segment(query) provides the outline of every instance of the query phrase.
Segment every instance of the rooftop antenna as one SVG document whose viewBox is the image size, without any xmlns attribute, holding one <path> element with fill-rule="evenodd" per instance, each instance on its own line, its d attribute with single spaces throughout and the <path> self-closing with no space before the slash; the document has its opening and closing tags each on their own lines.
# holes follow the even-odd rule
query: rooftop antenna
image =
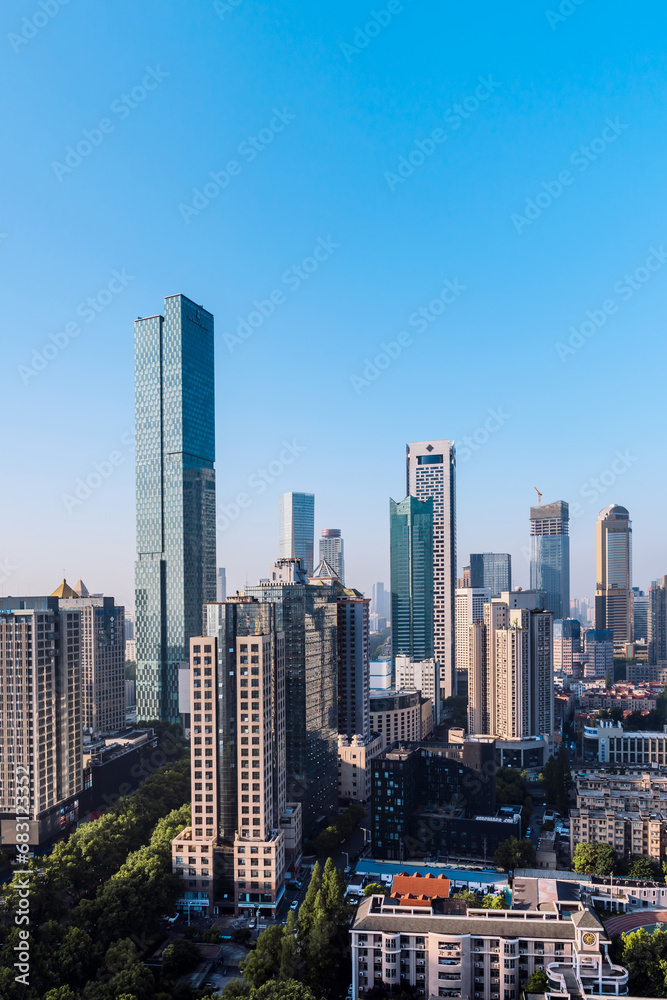
<svg viewBox="0 0 667 1000">
<path fill-rule="evenodd" d="M 538 495 L 538 506 L 541 506 L 541 502 L 542 494 L 537 488 L 538 487 L 534 487 L 534 488 Z"/>
</svg>

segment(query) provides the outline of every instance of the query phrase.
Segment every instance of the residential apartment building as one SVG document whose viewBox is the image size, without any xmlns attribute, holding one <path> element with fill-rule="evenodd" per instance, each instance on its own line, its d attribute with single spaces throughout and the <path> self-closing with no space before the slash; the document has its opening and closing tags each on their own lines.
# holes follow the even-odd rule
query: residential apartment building
<svg viewBox="0 0 667 1000">
<path fill-rule="evenodd" d="M 581 626 L 579 621 L 575 619 L 567 619 L 563 620 L 555 620 L 553 626 L 554 633 L 553 638 L 553 664 L 555 674 L 560 672 L 571 675 L 574 671 L 574 665 L 582 660 L 581 654 L 582 650 L 581 639 Z"/>
<path fill-rule="evenodd" d="M 0 597 L 0 844 L 14 847 L 17 843 L 16 822 L 28 823 L 27 842 L 32 849 L 48 843 L 77 824 L 78 799 L 83 790 L 80 638 L 81 620 L 78 609 L 61 609 L 56 597 Z"/>
<path fill-rule="evenodd" d="M 647 626 L 649 647 L 648 654 L 648 662 L 653 665 L 667 662 L 667 576 L 663 576 L 661 580 L 652 581 L 649 591 L 648 614 Z"/>
<path fill-rule="evenodd" d="M 431 701 L 433 715 L 433 726 L 436 727 L 440 723 L 442 711 L 442 689 L 440 664 L 433 658 L 422 661 L 415 661 L 409 656 L 397 656 L 395 662 L 396 689 L 415 689 L 420 692 L 423 698 Z"/>
<path fill-rule="evenodd" d="M 469 682 L 471 666 L 471 643 L 474 632 L 469 626 L 484 622 L 484 606 L 493 598 L 490 588 L 474 587 L 468 588 L 457 588 L 455 594 L 455 660 L 457 684 L 457 692 L 461 695 L 469 695 Z"/>
<path fill-rule="evenodd" d="M 502 911 L 469 909 L 465 915 L 436 912 L 436 905 L 411 907 L 374 895 L 361 903 L 351 926 L 352 980 L 355 997 L 375 986 L 386 988 L 409 985 L 426 997 L 454 997 L 472 1000 L 518 1000 L 521 986 L 537 969 L 544 969 L 565 995 L 581 996 L 602 984 L 604 992 L 619 995 L 629 980 L 626 969 L 610 964 L 607 952 L 610 942 L 595 912 L 580 903 L 563 904 L 553 900 L 546 913 L 536 909 Z"/>
<path fill-rule="evenodd" d="M 371 732 L 381 735 L 383 749 L 395 740 L 418 741 L 424 739 L 433 731 L 433 713 L 431 700 L 422 697 L 419 691 L 415 690 L 370 690 L 370 708 Z"/>
<path fill-rule="evenodd" d="M 73 590 L 64 580 L 52 595 L 58 598 L 61 610 L 77 610 L 80 615 L 81 705 L 83 730 L 88 739 L 116 732 L 125 727 L 125 659 L 126 649 L 124 621 L 124 608 L 116 605 L 114 598 L 96 595 L 90 596 L 84 584 L 79 580 Z"/>
</svg>

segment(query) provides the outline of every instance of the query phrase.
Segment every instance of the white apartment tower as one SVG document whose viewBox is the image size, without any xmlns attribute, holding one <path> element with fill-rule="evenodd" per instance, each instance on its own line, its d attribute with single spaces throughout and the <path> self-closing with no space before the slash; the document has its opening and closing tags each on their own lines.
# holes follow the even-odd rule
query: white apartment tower
<svg viewBox="0 0 667 1000">
<path fill-rule="evenodd" d="M 454 608 L 456 583 L 456 460 L 454 443 L 447 440 L 411 442 L 406 447 L 406 464 L 407 494 L 421 501 L 433 498 L 433 655 L 442 667 L 445 698 L 456 693 Z"/>
<path fill-rule="evenodd" d="M 484 606 L 491 601 L 491 591 L 486 588 L 458 588 L 455 593 L 455 658 L 457 690 L 459 694 L 467 693 L 470 674 L 470 660 L 471 652 L 470 648 L 471 634 L 470 626 L 475 623 L 482 623 L 484 619 Z"/>
</svg>

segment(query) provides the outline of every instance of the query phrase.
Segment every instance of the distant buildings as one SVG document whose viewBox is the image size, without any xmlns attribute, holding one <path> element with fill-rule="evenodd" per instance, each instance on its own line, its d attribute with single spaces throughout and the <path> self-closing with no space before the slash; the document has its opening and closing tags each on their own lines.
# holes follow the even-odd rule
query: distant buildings
<svg viewBox="0 0 667 1000">
<path fill-rule="evenodd" d="M 290 492 L 281 495 L 279 499 L 279 559 L 299 558 L 306 577 L 312 574 L 314 567 L 314 494 Z"/>
<path fill-rule="evenodd" d="M 575 780 L 576 794 L 576 808 L 570 809 L 570 847 L 573 855 L 577 843 L 610 843 L 619 856 L 635 854 L 661 861 L 667 848 L 667 790 L 665 776 L 648 772 L 626 772 L 621 777 L 606 772 L 589 772 Z"/>
<path fill-rule="evenodd" d="M 533 591 L 513 591 L 484 605 L 484 622 L 470 625 L 470 654 L 468 726 L 470 734 L 494 736 L 501 762 L 523 767 L 535 767 L 544 763 L 553 744 L 554 704 L 552 649 L 553 614 L 541 608 L 542 595 Z"/>
<path fill-rule="evenodd" d="M 454 603 L 456 584 L 456 454 L 454 444 L 447 440 L 411 442 L 406 447 L 407 495 L 421 501 L 433 500 L 433 557 L 432 561 L 433 583 L 432 593 L 433 607 L 433 651 L 424 655 L 407 650 L 398 651 L 423 659 L 433 655 L 439 662 L 443 671 L 445 697 L 456 693 L 454 650 Z M 394 582 L 392 577 L 392 595 L 394 591 Z"/>
<path fill-rule="evenodd" d="M 140 720 L 179 721 L 179 666 L 189 658 L 189 639 L 201 632 L 202 606 L 216 597 L 216 540 L 213 315 L 181 294 L 165 298 L 164 314 L 135 321 L 135 385 L 137 562 L 135 580 L 137 651 L 137 715 Z"/>
<path fill-rule="evenodd" d="M 653 581 L 649 590 L 649 603 L 647 619 L 649 648 L 648 653 L 648 661 L 651 665 L 667 661 L 667 576 L 663 576 L 661 580 Z"/>
<path fill-rule="evenodd" d="M 613 634 L 610 629 L 585 629 L 584 634 L 584 646 L 582 659 L 584 663 L 584 677 L 604 677 L 608 674 L 613 680 L 614 672 L 614 647 Z"/>
<path fill-rule="evenodd" d="M 220 603 L 225 601 L 227 596 L 226 573 L 226 569 L 221 567 L 217 568 L 216 581 L 216 601 Z"/>
<path fill-rule="evenodd" d="M 28 843 L 32 850 L 51 841 L 77 824 L 80 795 L 83 789 L 80 643 L 81 639 L 81 616 L 78 610 L 61 608 L 57 597 L 0 597 L 0 689 L 3 699 L 0 705 L 0 840 L 5 844 Z M 25 824 L 17 837 L 17 823 Z M 122 622 L 119 637 L 122 645 Z"/>
<path fill-rule="evenodd" d="M 633 641 L 632 545 L 632 527 L 627 509 L 619 505 L 611 505 L 600 512 L 596 525 L 596 566 L 595 625 L 597 630 L 609 628 L 612 632 L 615 646 L 620 646 Z"/>
<path fill-rule="evenodd" d="M 399 655 L 411 656 L 416 660 L 425 660 L 434 656 L 434 536 L 432 499 L 421 500 L 409 496 L 401 502 L 390 501 L 391 588 L 392 598 L 392 654 L 394 658 Z"/>
<path fill-rule="evenodd" d="M 499 597 L 501 593 L 512 589 L 511 576 L 511 555 L 507 553 L 487 553 L 470 554 L 469 577 L 470 581 L 468 586 L 472 588 L 489 590 L 491 599 Z"/>
<path fill-rule="evenodd" d="M 381 618 L 390 619 L 391 615 L 391 592 L 386 590 L 383 582 L 373 583 L 372 592 L 371 613 L 376 615 Z"/>
<path fill-rule="evenodd" d="M 344 541 L 341 535 L 341 530 L 333 528 L 326 528 L 321 530 L 321 536 L 319 544 L 319 555 L 320 561 L 325 560 L 334 570 L 341 584 L 345 583 L 344 552 Z"/>
<path fill-rule="evenodd" d="M 637 587 L 633 587 L 633 641 L 637 642 L 641 641 L 648 642 L 648 623 L 649 601 L 649 595 Z"/>
<path fill-rule="evenodd" d="M 394 741 L 418 741 L 424 739 L 433 731 L 433 712 L 431 700 L 424 698 L 417 689 L 403 690 L 390 689 L 381 691 L 370 690 L 370 709 L 371 731 L 382 736 L 382 748 Z"/>
<path fill-rule="evenodd" d="M 114 598 L 95 595 L 91 596 L 81 580 L 71 589 L 64 580 L 51 596 L 58 598 L 60 610 L 80 612 L 81 711 L 83 730 L 90 738 L 117 732 L 125 727 L 125 644 L 124 608 L 116 605 Z"/>
<path fill-rule="evenodd" d="M 530 508 L 530 537 L 531 541 L 530 580 L 531 589 L 544 591 L 545 597 L 544 608 L 553 613 L 555 619 L 564 619 L 569 615 L 570 605 L 569 515 L 569 505 L 562 500 L 553 503 Z"/>
</svg>

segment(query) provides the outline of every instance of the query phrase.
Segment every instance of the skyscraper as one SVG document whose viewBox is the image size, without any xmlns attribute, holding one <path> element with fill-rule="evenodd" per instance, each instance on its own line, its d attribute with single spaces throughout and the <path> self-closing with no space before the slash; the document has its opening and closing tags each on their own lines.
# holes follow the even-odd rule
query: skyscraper
<svg viewBox="0 0 667 1000">
<path fill-rule="evenodd" d="M 492 598 L 499 597 L 502 592 L 511 590 L 511 555 L 507 553 L 486 553 L 471 554 L 469 572 L 470 578 L 469 587 L 487 589 Z"/>
<path fill-rule="evenodd" d="M 649 596 L 637 587 L 633 587 L 633 637 L 634 641 L 643 640 L 648 641 L 648 622 Z"/>
<path fill-rule="evenodd" d="M 530 564 L 530 589 L 545 591 L 545 608 L 553 613 L 555 619 L 566 619 L 570 612 L 569 510 L 568 502 L 558 501 L 553 503 L 530 508 L 531 559 Z"/>
<path fill-rule="evenodd" d="M 574 663 L 583 662 L 582 651 L 582 644 L 581 623 L 575 619 L 566 619 L 564 620 L 555 620 L 553 628 L 553 642 L 554 672 L 562 672 L 569 675 L 574 673 Z"/>
<path fill-rule="evenodd" d="M 218 567 L 217 571 L 216 582 L 216 600 L 220 603 L 226 601 L 226 572 L 225 568 Z"/>
<path fill-rule="evenodd" d="M 615 646 L 632 641 L 633 637 L 632 547 L 632 527 L 627 509 L 619 505 L 611 505 L 600 512 L 596 525 L 596 565 L 595 630 L 611 629 Z"/>
<path fill-rule="evenodd" d="M 314 567 L 314 494 L 290 492 L 281 495 L 279 499 L 279 559 L 300 558 L 303 571 L 307 577 L 312 574 Z"/>
<path fill-rule="evenodd" d="M 372 588 L 372 597 L 371 612 L 377 616 L 389 619 L 391 618 L 391 592 L 386 590 L 383 582 L 375 582 Z"/>
<path fill-rule="evenodd" d="M 83 730 L 92 736 L 113 733 L 125 727 L 125 644 L 124 607 L 117 606 L 113 597 L 91 596 L 80 580 L 73 590 L 64 580 L 51 596 L 57 597 L 60 610 L 78 611 L 80 615 L 81 709 Z"/>
<path fill-rule="evenodd" d="M 319 544 L 319 558 L 321 562 L 324 558 L 335 571 L 341 584 L 345 584 L 344 555 L 344 542 L 342 538 L 340 529 L 326 528 L 321 530 L 321 536 Z"/>
<path fill-rule="evenodd" d="M 406 446 L 406 464 L 407 494 L 421 501 L 433 499 L 433 653 L 415 658 L 425 659 L 432 655 L 441 663 L 445 697 L 456 693 L 454 653 L 455 631 L 454 627 L 456 578 L 456 457 L 454 444 L 447 440 L 413 442 Z"/>
<path fill-rule="evenodd" d="M 663 576 L 661 580 L 652 581 L 649 591 L 648 634 L 649 649 L 648 654 L 648 662 L 653 665 L 667 660 L 667 576 Z"/>
<path fill-rule="evenodd" d="M 392 595 L 392 656 L 405 655 L 419 661 L 432 658 L 434 654 L 433 599 L 434 582 L 433 559 L 433 499 L 418 500 L 411 495 L 399 503 L 390 500 L 391 589 Z"/>
<path fill-rule="evenodd" d="M 179 721 L 178 676 L 180 664 L 189 661 L 189 639 L 201 633 L 202 605 L 216 597 L 216 564 L 213 316 L 181 294 L 165 298 L 165 315 L 139 319 L 135 324 L 135 354 L 137 558 L 135 581 L 137 653 L 137 717 L 142 720 L 159 719 L 172 722 Z"/>
</svg>

